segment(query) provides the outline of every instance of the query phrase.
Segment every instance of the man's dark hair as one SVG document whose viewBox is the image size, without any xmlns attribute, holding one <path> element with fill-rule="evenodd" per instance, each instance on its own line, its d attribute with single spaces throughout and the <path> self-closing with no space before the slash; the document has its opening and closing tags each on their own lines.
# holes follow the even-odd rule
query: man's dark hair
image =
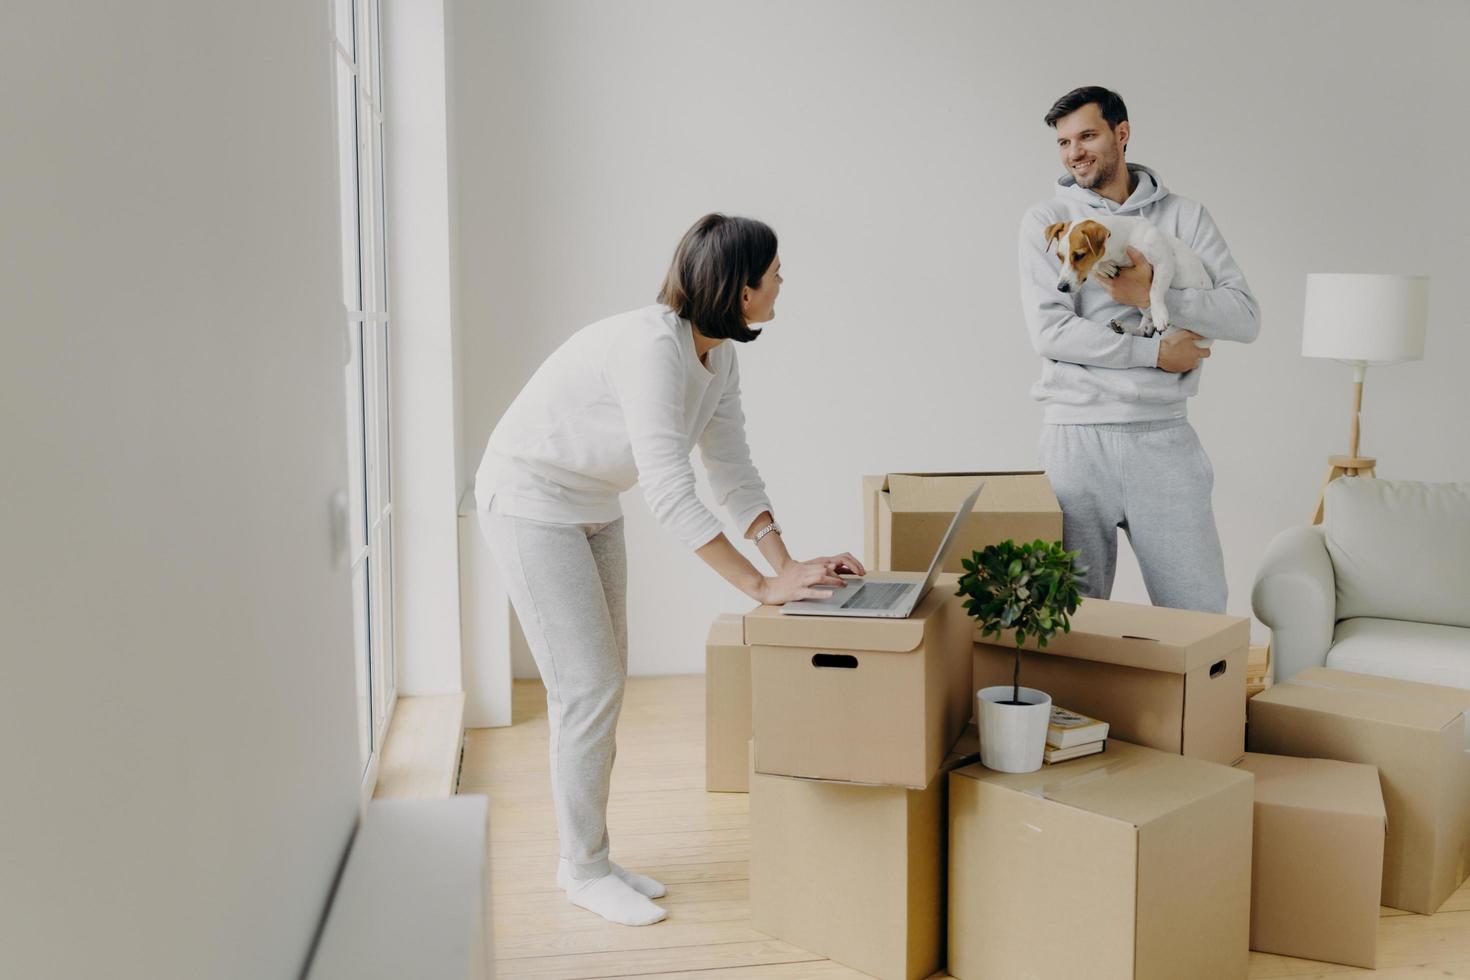
<svg viewBox="0 0 1470 980">
<path fill-rule="evenodd" d="M 657 299 L 691 322 L 706 338 L 747 342 L 758 337 L 762 331 L 749 327 L 742 312 L 742 292 L 745 287 L 757 288 L 777 254 L 777 236 L 768 225 L 753 219 L 713 213 L 700 218 L 681 238 Z"/>
<path fill-rule="evenodd" d="M 1084 86 L 1070 91 L 1055 102 L 1044 118 L 1045 123 L 1055 129 L 1058 120 L 1089 104 L 1097 104 L 1104 119 L 1113 129 L 1128 119 L 1127 109 L 1120 95 L 1102 86 Z"/>
</svg>

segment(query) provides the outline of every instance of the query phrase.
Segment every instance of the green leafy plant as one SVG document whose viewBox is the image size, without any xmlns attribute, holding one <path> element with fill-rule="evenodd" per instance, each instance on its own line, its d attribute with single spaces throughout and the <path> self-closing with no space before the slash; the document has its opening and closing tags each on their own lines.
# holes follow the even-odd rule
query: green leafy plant
<svg viewBox="0 0 1470 980">
<path fill-rule="evenodd" d="M 967 596 L 963 607 L 981 626 L 982 637 L 999 636 L 1003 631 L 1012 630 L 1016 648 L 1013 676 L 1013 703 L 1019 703 L 1020 653 L 1028 638 L 1034 638 L 1039 648 L 1044 648 L 1057 631 L 1070 632 L 1070 618 L 1082 600 L 1078 587 L 1088 568 L 1075 564 L 1080 552 L 1066 552 L 1061 542 L 1036 541 L 1019 545 L 1009 540 L 977 552 L 962 561 L 964 572 L 959 581 L 957 595 Z"/>
</svg>

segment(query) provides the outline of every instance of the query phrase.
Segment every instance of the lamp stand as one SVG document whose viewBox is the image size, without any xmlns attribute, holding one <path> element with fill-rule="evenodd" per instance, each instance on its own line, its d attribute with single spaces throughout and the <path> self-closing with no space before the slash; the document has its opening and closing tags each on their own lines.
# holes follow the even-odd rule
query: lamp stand
<svg viewBox="0 0 1470 980">
<path fill-rule="evenodd" d="M 1325 493 L 1328 485 L 1341 476 L 1359 476 L 1371 478 L 1375 476 L 1376 458 L 1359 457 L 1360 415 L 1364 380 L 1366 372 L 1366 364 L 1355 363 L 1354 404 L 1351 426 L 1350 453 L 1346 456 L 1329 456 L 1329 469 L 1318 498 L 1311 524 L 1316 525 L 1323 521 Z"/>
</svg>

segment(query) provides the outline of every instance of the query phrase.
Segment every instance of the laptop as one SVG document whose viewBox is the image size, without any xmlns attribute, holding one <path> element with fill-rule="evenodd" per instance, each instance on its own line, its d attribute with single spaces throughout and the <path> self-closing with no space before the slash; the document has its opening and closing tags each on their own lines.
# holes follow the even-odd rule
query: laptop
<svg viewBox="0 0 1470 980">
<path fill-rule="evenodd" d="M 825 599 L 811 599 L 789 602 L 779 607 L 782 614 L 793 615 L 886 618 L 907 618 L 930 589 L 954 542 L 959 527 L 971 511 L 985 485 L 983 480 L 960 505 L 939 545 L 922 582 L 877 574 L 861 577 L 847 577 L 848 589 L 833 590 L 833 595 Z"/>
</svg>

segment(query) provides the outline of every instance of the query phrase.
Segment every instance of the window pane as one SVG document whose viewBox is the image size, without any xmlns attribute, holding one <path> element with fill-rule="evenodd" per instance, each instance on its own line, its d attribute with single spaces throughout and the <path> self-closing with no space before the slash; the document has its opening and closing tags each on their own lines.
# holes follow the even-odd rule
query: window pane
<svg viewBox="0 0 1470 980">
<path fill-rule="evenodd" d="M 352 577 L 354 616 L 355 660 L 357 684 L 356 689 L 359 723 L 359 738 L 360 760 L 366 770 L 373 747 L 371 692 L 368 623 L 367 562 L 361 562 L 353 568 Z"/>
<path fill-rule="evenodd" d="M 383 661 L 386 680 L 384 686 L 385 696 L 391 700 L 396 694 L 397 679 L 396 656 L 396 580 L 394 560 L 394 523 L 391 512 L 383 517 L 384 530 L 383 541 L 384 550 L 379 556 L 380 573 L 385 585 L 384 622 L 384 645 L 379 657 Z"/>
<path fill-rule="evenodd" d="M 355 51 L 353 35 L 353 0 L 335 0 L 334 7 L 334 30 L 338 41 L 348 54 L 355 56 Z"/>
<path fill-rule="evenodd" d="M 385 368 L 383 384 L 383 396 L 385 405 L 389 406 L 389 416 L 390 423 L 385 430 L 385 437 L 382 444 L 384 467 L 388 478 L 384 480 L 382 487 L 384 507 L 390 505 L 393 499 L 391 476 L 393 472 L 393 444 L 391 418 L 392 392 L 391 371 L 385 370 L 392 362 L 392 344 L 393 328 L 391 320 L 383 324 L 383 357 Z"/>
<path fill-rule="evenodd" d="M 375 273 L 375 286 L 376 310 L 389 312 L 387 289 L 386 224 L 383 125 L 375 122 L 372 129 L 375 134 L 374 146 L 375 174 L 375 193 L 377 204 L 375 211 L 375 223 L 372 228 L 373 235 L 380 246 L 377 250 L 378 260 Z"/>
<path fill-rule="evenodd" d="M 387 646 L 386 640 L 387 610 L 391 596 L 387 586 L 387 577 L 382 559 L 385 524 L 377 521 L 373 530 L 373 543 L 371 553 L 370 604 L 371 614 L 372 677 L 374 702 L 375 735 L 381 735 L 383 725 L 387 723 L 388 689 L 384 652 Z"/>
<path fill-rule="evenodd" d="M 365 449 L 364 432 L 362 354 L 363 324 L 353 323 L 348 326 L 352 339 L 352 359 L 344 369 L 347 429 L 350 540 L 351 553 L 355 556 L 367 543 L 367 515 L 364 453 Z"/>
<path fill-rule="evenodd" d="M 388 352 L 387 340 L 389 323 L 379 322 L 371 325 L 375 341 L 375 375 L 374 379 L 376 411 L 373 453 L 376 461 L 375 472 L 375 516 L 390 504 L 391 498 L 390 414 Z"/>
<path fill-rule="evenodd" d="M 361 335 L 363 343 L 362 352 L 363 359 L 361 380 L 363 405 L 363 424 L 364 450 L 367 518 L 370 525 L 376 521 L 384 504 L 380 492 L 380 471 L 386 464 L 377 449 L 380 443 L 379 430 L 382 424 L 381 397 L 377 380 L 380 370 L 379 362 L 381 358 L 377 339 L 381 326 L 376 323 L 363 323 Z"/>
<path fill-rule="evenodd" d="M 360 260 L 359 247 L 358 154 L 355 85 L 352 73 L 339 56 L 335 56 L 336 62 L 338 95 L 337 116 L 339 151 L 340 216 L 342 230 L 343 303 L 348 310 L 361 310 Z"/>
<path fill-rule="evenodd" d="M 358 174 L 360 183 L 359 208 L 361 226 L 360 243 L 362 294 L 363 310 L 379 311 L 374 302 L 378 292 L 375 282 L 379 263 L 377 257 L 382 243 L 374 236 L 378 225 L 375 214 L 380 201 L 375 189 L 377 168 L 371 152 L 373 144 L 371 137 L 376 128 L 370 106 L 358 90 L 357 111 L 359 167 Z"/>
<path fill-rule="evenodd" d="M 383 105 L 381 75 L 382 52 L 380 30 L 380 3 L 376 0 L 368 0 L 368 28 L 370 32 L 373 56 L 370 77 L 372 81 L 372 95 L 374 103 L 381 110 Z"/>
</svg>

